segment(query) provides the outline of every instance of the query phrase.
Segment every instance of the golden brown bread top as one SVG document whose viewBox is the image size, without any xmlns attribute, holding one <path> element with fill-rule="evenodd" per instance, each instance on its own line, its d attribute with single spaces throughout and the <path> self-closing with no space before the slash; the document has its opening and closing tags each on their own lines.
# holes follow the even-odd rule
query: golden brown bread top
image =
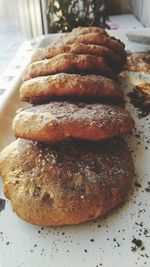
<svg viewBox="0 0 150 267">
<path fill-rule="evenodd" d="M 66 37 L 69 35 L 81 35 L 91 33 L 99 33 L 100 36 L 100 34 L 105 35 L 110 38 L 121 44 L 121 46 L 125 48 L 125 44 L 119 39 L 109 34 L 109 30 L 107 30 L 107 31 L 102 28 L 98 27 L 79 27 L 81 26 L 78 27 L 73 29 L 71 33 L 67 34 L 66 34 L 65 38 Z"/>
<path fill-rule="evenodd" d="M 62 43 L 65 44 L 79 43 L 88 44 L 93 44 L 103 46 L 105 46 L 113 50 L 122 56 L 126 55 L 125 54 L 125 45 L 119 40 L 114 37 L 111 37 L 107 35 L 104 33 L 85 33 L 87 34 L 75 35 L 69 35 L 64 38 L 64 40 L 62 37 Z"/>
<path fill-rule="evenodd" d="M 91 33 L 97 33 L 105 35 L 109 37 L 108 33 L 103 29 L 98 27 L 77 27 L 72 30 L 72 32 L 70 32 L 66 33 L 61 36 L 56 40 L 52 42 L 51 41 L 51 45 L 54 47 L 56 45 L 60 45 L 58 44 L 63 43 L 65 45 L 67 42 L 69 38 L 70 41 L 70 38 L 80 35 Z M 120 40 L 117 41 L 121 42 Z"/>
<path fill-rule="evenodd" d="M 76 34 L 76 35 L 80 34 L 93 33 L 102 33 L 108 35 L 107 33 L 103 28 L 99 27 L 93 27 L 95 26 L 91 27 L 93 26 L 89 27 L 84 27 L 80 26 L 78 27 L 73 29 L 71 33 L 72 34 Z"/>
<path fill-rule="evenodd" d="M 73 104 L 65 102 L 50 102 L 49 104 L 39 105 L 28 108 L 19 112 L 15 117 L 13 121 L 13 129 L 15 136 L 29 139 L 39 141 L 51 142 L 60 141 L 71 137 L 79 139 L 84 139 L 96 141 L 96 140 L 107 139 L 131 131 L 134 125 L 134 122 L 129 113 L 125 110 L 123 108 L 110 106 L 111 105 L 93 104 Z"/>
<path fill-rule="evenodd" d="M 36 77 L 41 76 L 45 76 L 50 74 L 54 74 L 63 72 L 70 73 L 82 73 L 97 74 L 101 74 L 105 76 L 107 76 L 111 78 L 116 79 L 116 76 L 112 69 L 107 66 L 104 59 L 102 57 L 98 57 L 90 55 L 80 55 L 68 53 L 64 53 L 49 59 L 38 61 L 33 63 L 28 66 L 24 74 L 23 80 L 27 80 Z"/>
<path fill-rule="evenodd" d="M 26 140 L 18 139 L 4 149 L 0 154 L 0 174 L 2 175 L 4 186 L 4 192 L 7 198 L 11 199 L 12 208 L 20 217 L 29 222 L 42 225 L 53 226 L 68 224 L 77 224 L 89 220 L 94 219 L 112 209 L 124 200 L 130 189 L 133 179 L 134 173 L 132 159 L 127 147 L 123 140 L 117 139 L 105 142 L 98 142 L 94 143 L 86 142 L 74 142 L 50 144 L 42 144 Z"/>
<path fill-rule="evenodd" d="M 98 102 L 104 98 L 123 101 L 123 94 L 117 83 L 112 80 L 102 76 L 98 75 L 86 75 L 72 74 L 60 73 L 58 74 L 52 75 L 34 78 L 24 82 L 19 89 L 20 93 L 20 98 L 22 101 L 37 102 L 43 103 L 47 101 L 47 102 L 58 96 L 61 97 L 67 97 L 67 99 L 74 97 L 81 97 L 86 99 L 91 97 L 95 97 Z"/>
<path fill-rule="evenodd" d="M 80 27 L 73 29 L 73 31 L 64 35 L 56 42 L 53 43 L 57 44 L 59 42 L 63 43 L 63 44 L 79 42 L 80 43 L 103 45 L 107 47 L 111 48 L 118 53 L 119 53 L 123 56 L 125 53 L 125 47 L 124 43 L 122 43 L 120 39 L 115 38 L 114 36 L 110 36 L 104 29 L 96 27 Z"/>
<path fill-rule="evenodd" d="M 32 62 L 33 62 L 45 59 L 49 59 L 60 54 L 68 52 L 70 53 L 77 54 L 87 54 L 96 56 L 100 57 L 101 56 L 105 59 L 108 64 L 109 65 L 113 66 L 116 69 L 121 69 L 121 68 L 125 61 L 125 57 L 124 59 L 121 57 L 115 52 L 107 47 L 90 44 L 74 43 L 72 44 L 65 44 L 67 45 L 62 44 L 56 45 L 56 44 L 52 46 L 52 45 L 49 46 L 44 48 L 40 48 L 33 54 L 32 58 Z"/>
</svg>

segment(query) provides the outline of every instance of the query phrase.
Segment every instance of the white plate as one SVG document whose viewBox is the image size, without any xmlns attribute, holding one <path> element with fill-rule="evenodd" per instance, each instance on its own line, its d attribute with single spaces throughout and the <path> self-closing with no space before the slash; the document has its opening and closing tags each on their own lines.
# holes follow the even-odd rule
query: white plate
<svg viewBox="0 0 150 267">
<path fill-rule="evenodd" d="M 135 187 L 133 192 L 126 203 L 122 207 L 117 209 L 107 216 L 94 221 L 75 226 L 69 226 L 54 228 L 43 228 L 29 224 L 17 217 L 13 212 L 9 201 L 7 199 L 5 208 L 0 214 L 0 267 L 42 267 L 97 267 L 101 266 L 106 267 L 131 267 L 135 266 L 139 267 L 150 266 L 150 192 L 147 192 L 149 187 L 150 177 L 149 175 L 150 171 L 150 145 L 146 142 L 150 140 L 150 116 L 139 120 L 136 109 L 129 103 L 129 97 L 126 95 L 127 108 L 131 111 L 136 123 L 136 130 L 133 136 L 126 138 L 134 159 L 136 178 L 141 187 Z M 12 119 L 17 108 L 23 105 L 19 100 L 18 93 L 18 89 L 20 82 L 20 74 L 9 92 L 4 97 L 0 110 L 0 150 L 14 139 L 11 127 Z M 121 80 L 122 89 L 127 93 L 140 81 L 138 75 L 131 73 L 124 73 L 125 76 Z M 124 31 L 116 31 L 111 33 L 116 35 L 126 42 L 128 49 L 137 50 L 143 50 L 148 47 L 128 42 Z M 140 239 L 144 248 L 138 248 L 134 252 L 131 248 L 136 246 L 132 242 L 133 238 Z M 45 45 L 50 42 L 49 36 L 45 36 L 39 46 Z M 140 79 L 145 80 L 150 80 L 148 75 L 141 75 Z M 4 198 L 2 191 L 2 184 L 0 184 L 0 197 Z M 134 135 L 139 134 L 140 138 Z"/>
</svg>

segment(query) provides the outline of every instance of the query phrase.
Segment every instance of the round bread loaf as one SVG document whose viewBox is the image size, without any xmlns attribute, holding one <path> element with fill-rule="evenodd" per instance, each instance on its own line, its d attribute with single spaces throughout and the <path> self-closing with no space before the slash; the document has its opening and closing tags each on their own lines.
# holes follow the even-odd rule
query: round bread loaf
<svg viewBox="0 0 150 267">
<path fill-rule="evenodd" d="M 58 42 L 61 42 L 61 45 L 78 43 L 89 44 L 93 44 L 101 46 L 105 46 L 105 47 L 109 48 L 114 51 L 118 54 L 123 57 L 126 55 L 124 42 L 123 44 L 120 39 L 118 39 L 113 36 L 109 36 L 107 32 L 105 30 L 96 28 L 95 29 L 91 27 L 92 28 L 88 28 L 80 27 L 82 28 L 77 28 L 71 32 L 64 35 L 58 40 L 53 42 L 52 45 L 56 44 L 57 46 Z"/>
<path fill-rule="evenodd" d="M 81 35 L 82 37 L 80 38 L 84 38 L 83 37 L 83 35 L 88 34 L 94 34 L 93 36 L 98 38 L 98 34 L 99 36 L 99 40 L 101 35 L 103 40 L 103 36 L 107 36 L 106 37 L 111 39 L 111 41 L 113 41 L 117 42 L 120 46 L 119 52 L 121 50 L 124 54 L 125 45 L 121 40 L 113 36 L 109 35 L 107 31 L 102 28 L 98 27 L 78 27 L 71 30 L 73 31 L 65 35 L 65 37 L 66 39 L 74 35 L 74 36 L 78 36 Z M 117 49 L 114 44 L 114 50 L 117 50 L 118 46 L 117 45 Z M 87 35 L 85 39 L 88 39 L 89 36 L 91 36 L 91 35 Z M 105 44 L 106 46 L 108 45 L 106 44 Z"/>
<path fill-rule="evenodd" d="M 85 99 L 96 98 L 96 101 L 99 101 L 103 99 L 123 101 L 123 94 L 117 83 L 112 80 L 102 76 L 98 75 L 90 75 L 82 76 L 84 75 L 74 74 L 60 73 L 58 74 L 52 75 L 34 78 L 24 82 L 20 88 L 20 98 L 22 101 L 33 102 L 38 102 L 42 103 L 47 102 L 52 99 L 58 97 L 66 97 L 67 99 L 76 98 L 81 99 L 79 98 Z"/>
<path fill-rule="evenodd" d="M 103 46 L 105 46 L 113 50 L 117 53 L 123 57 L 124 57 L 126 53 L 125 52 L 125 46 L 120 40 L 115 38 L 115 37 L 108 36 L 106 33 L 100 32 L 99 33 L 95 32 L 89 32 L 89 33 L 73 35 L 74 34 L 71 34 L 63 38 L 62 39 L 62 43 L 65 44 L 81 43 L 86 44 L 93 44 Z"/>
<path fill-rule="evenodd" d="M 72 30 L 74 31 L 67 33 L 63 33 L 60 37 L 55 40 L 50 42 L 50 44 L 46 47 L 38 49 L 38 52 L 35 52 L 33 56 L 32 61 L 36 61 L 39 60 L 44 59 L 45 52 L 46 50 L 49 51 L 50 51 L 50 57 L 47 58 L 50 58 L 51 58 L 53 54 L 57 55 L 59 54 L 55 52 L 59 49 L 60 46 L 61 50 L 62 50 L 66 50 L 61 53 L 67 52 L 69 51 L 68 48 L 70 45 L 69 46 L 67 45 L 66 44 L 68 40 L 68 39 L 73 38 L 76 36 L 85 34 L 90 33 L 97 33 L 105 35 L 109 37 L 107 33 L 104 29 L 97 27 L 79 27 L 74 29 Z M 53 50 L 54 48 L 54 53 L 53 53 L 52 49 Z M 78 42 L 78 44 L 83 44 Z M 74 44 L 75 44 L 75 42 L 71 43 Z M 63 48 L 64 46 L 64 49 Z M 60 52 L 59 53 L 60 55 Z M 46 58 L 48 57 L 45 57 Z"/>
<path fill-rule="evenodd" d="M 79 139 L 85 139 L 95 141 L 104 139 L 108 139 L 114 136 L 117 136 L 130 131 L 134 127 L 134 122 L 130 115 L 127 111 L 122 108 L 108 105 L 100 104 L 73 104 L 65 102 L 50 102 L 49 104 L 39 105 L 28 108 L 24 110 L 19 110 L 13 121 L 13 129 L 15 136 L 19 137 L 33 140 L 37 141 L 52 142 L 61 141 L 67 139 L 71 137 Z"/>
<path fill-rule="evenodd" d="M 55 74 L 63 72 L 68 73 L 77 73 L 96 74 L 100 74 L 109 77 L 113 79 L 116 79 L 116 75 L 111 68 L 106 65 L 104 58 L 91 55 L 66 53 L 64 53 L 56 56 L 50 59 L 47 59 L 35 62 L 31 64 L 27 67 L 23 76 L 23 79 L 26 80 L 40 76 L 45 76 L 51 74 Z"/>
<path fill-rule="evenodd" d="M 49 59 L 60 54 L 68 52 L 75 54 L 85 54 L 92 55 L 104 58 L 108 64 L 109 65 L 113 66 L 116 69 L 121 69 L 122 65 L 124 64 L 125 60 L 115 52 L 107 47 L 90 44 L 74 43 L 72 44 L 60 44 L 56 45 L 56 44 L 48 46 L 48 47 L 36 49 L 38 50 L 33 54 L 32 58 L 32 62 L 33 62 L 45 59 Z"/>
<path fill-rule="evenodd" d="M 133 179 L 134 173 L 132 161 L 130 154 L 126 145 L 121 139 L 104 142 L 98 142 L 94 143 L 86 142 L 74 142 L 50 144 L 43 144 L 21 139 L 17 139 L 0 153 L 0 174 L 2 175 L 4 187 L 4 192 L 7 198 L 11 200 L 13 210 L 23 219 L 31 223 L 46 226 L 55 226 L 69 224 L 78 224 L 82 222 L 94 219 L 106 213 L 121 203 L 125 198 L 130 190 Z"/>
</svg>

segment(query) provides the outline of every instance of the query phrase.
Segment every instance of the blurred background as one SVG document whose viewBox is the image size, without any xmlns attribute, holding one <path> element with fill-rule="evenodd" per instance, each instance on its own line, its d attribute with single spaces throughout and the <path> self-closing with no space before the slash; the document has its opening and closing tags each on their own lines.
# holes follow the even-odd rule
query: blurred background
<svg viewBox="0 0 150 267">
<path fill-rule="evenodd" d="M 66 32 L 77 26 L 100 26 L 112 29 L 122 29 L 144 27 L 150 27 L 150 0 L 97 0 L 89 0 L 84 1 L 80 0 L 0 0 L 0 74 L 4 70 L 11 60 L 22 43 L 27 40 L 43 34 L 58 32 Z"/>
</svg>

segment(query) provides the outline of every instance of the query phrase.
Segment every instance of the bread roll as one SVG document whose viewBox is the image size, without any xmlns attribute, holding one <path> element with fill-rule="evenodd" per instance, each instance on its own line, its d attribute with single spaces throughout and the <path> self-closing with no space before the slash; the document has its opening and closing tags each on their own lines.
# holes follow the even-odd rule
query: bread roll
<svg viewBox="0 0 150 267">
<path fill-rule="evenodd" d="M 56 226 L 68 224 L 78 224 L 90 220 L 95 219 L 100 216 L 107 213 L 112 209 L 122 203 L 130 190 L 134 174 L 133 165 L 131 157 L 127 147 L 123 140 L 119 139 L 103 142 L 89 143 L 91 142 L 74 142 L 50 144 L 43 144 L 22 139 L 18 139 L 4 149 L 0 154 L 0 173 L 3 179 L 4 188 L 4 192 L 7 198 L 11 199 L 12 208 L 20 217 L 28 222 L 45 226 Z"/>
</svg>

